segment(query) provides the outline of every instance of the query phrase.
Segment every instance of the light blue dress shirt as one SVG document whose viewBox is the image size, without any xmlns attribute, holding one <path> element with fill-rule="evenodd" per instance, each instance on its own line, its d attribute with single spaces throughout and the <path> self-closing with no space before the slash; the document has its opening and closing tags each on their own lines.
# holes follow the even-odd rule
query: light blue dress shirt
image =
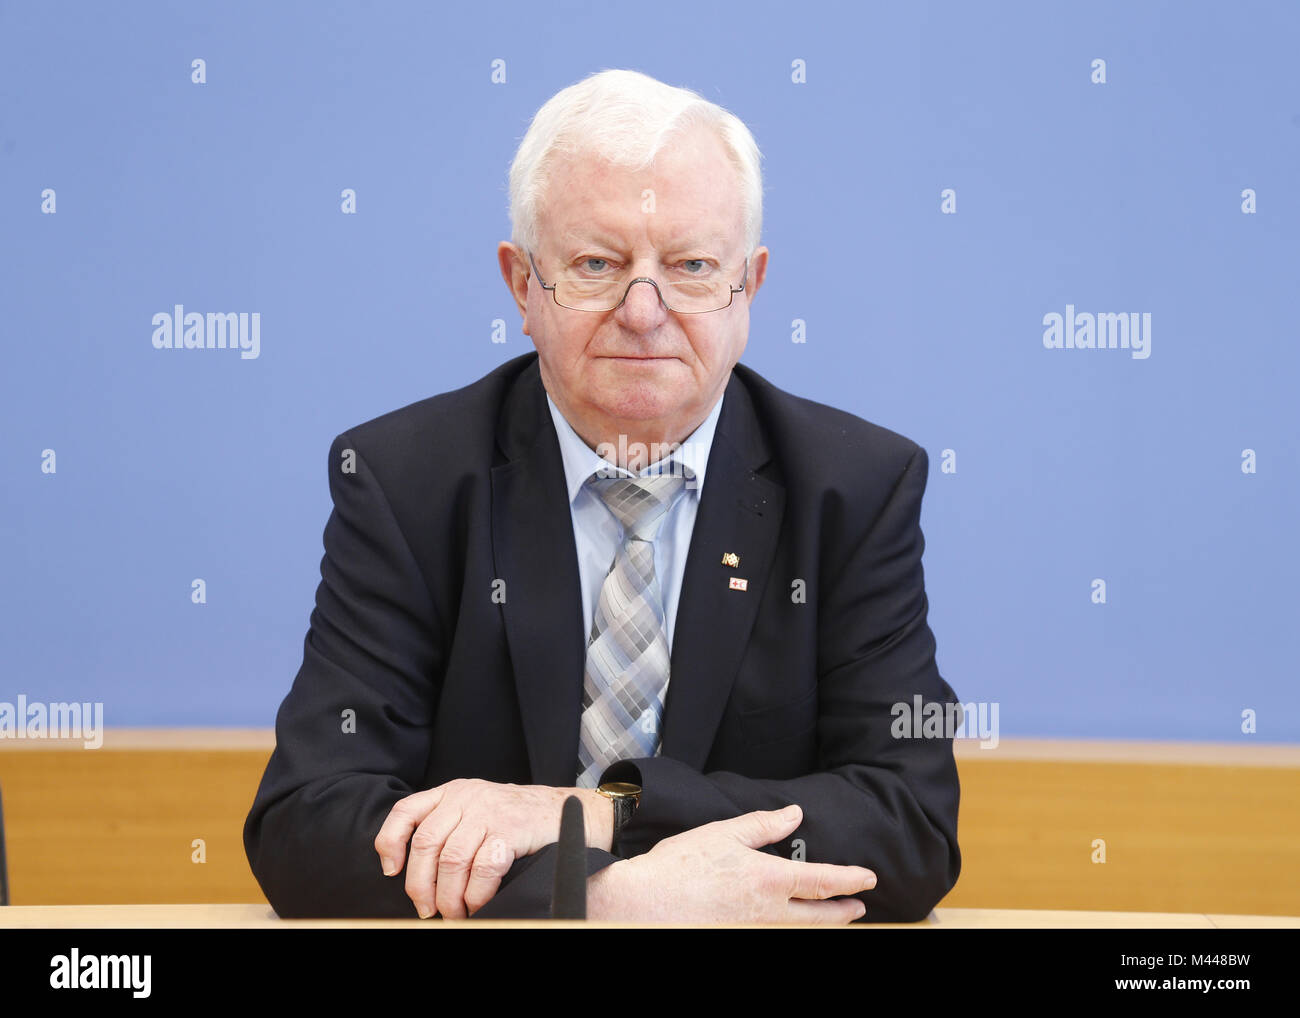
<svg viewBox="0 0 1300 1018">
<path fill-rule="evenodd" d="M 719 398 L 712 411 L 676 451 L 636 473 L 614 466 L 590 448 L 574 430 L 548 394 L 547 401 L 558 438 L 564 467 L 578 560 L 586 637 L 590 635 L 601 587 L 624 537 L 622 525 L 596 493 L 585 482 L 598 470 L 606 471 L 602 476 L 645 476 L 668 471 L 668 464 L 678 461 L 687 481 L 661 526 L 655 541 L 655 573 L 662 593 L 667 645 L 671 652 L 681 585 L 712 443 L 724 396 Z"/>
</svg>

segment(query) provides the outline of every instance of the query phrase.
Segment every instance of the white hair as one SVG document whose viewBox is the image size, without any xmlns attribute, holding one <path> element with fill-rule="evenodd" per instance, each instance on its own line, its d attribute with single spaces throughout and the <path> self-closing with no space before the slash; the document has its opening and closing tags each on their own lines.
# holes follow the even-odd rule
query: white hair
<svg viewBox="0 0 1300 1018">
<path fill-rule="evenodd" d="M 509 208 L 513 243 L 535 252 L 538 240 L 539 207 L 545 196 L 556 155 L 593 155 L 621 168 L 645 170 L 672 138 L 700 124 L 713 129 L 738 172 L 747 256 L 752 254 L 759 244 L 762 219 L 761 153 L 750 131 L 737 116 L 688 89 L 670 86 L 637 71 L 612 69 L 595 73 L 555 94 L 536 113 L 519 146 L 509 172 Z"/>
</svg>

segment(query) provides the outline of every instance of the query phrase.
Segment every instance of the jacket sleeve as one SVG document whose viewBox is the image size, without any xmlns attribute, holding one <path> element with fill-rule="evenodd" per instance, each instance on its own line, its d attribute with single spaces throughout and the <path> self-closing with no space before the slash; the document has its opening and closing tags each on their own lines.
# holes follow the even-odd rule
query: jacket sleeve
<svg viewBox="0 0 1300 1018">
<path fill-rule="evenodd" d="M 446 642 L 443 620 L 381 488 L 349 434 L 336 437 L 329 452 L 329 481 L 333 507 L 324 531 L 324 558 L 301 666 L 276 718 L 276 744 L 244 827 L 244 845 L 253 872 L 272 907 L 282 917 L 417 917 L 404 888 L 405 871 L 385 878 L 372 842 L 391 808 L 400 799 L 420 789 L 430 750 L 429 736 L 445 664 Z M 548 914 L 553 848 L 517 861 L 484 915 L 502 918 L 543 917 Z M 612 855 L 591 850 L 588 863 L 592 872 L 615 860 Z"/>
<path fill-rule="evenodd" d="M 767 850 L 812 861 L 865 866 L 877 873 L 877 887 L 858 896 L 867 907 L 866 920 L 904 922 L 922 920 L 955 883 L 961 866 L 957 835 L 959 789 L 951 739 L 929 727 L 930 737 L 917 738 L 911 724 L 900 722 L 894 705 L 945 704 L 958 702 L 936 668 L 934 639 L 929 627 L 921 561 L 924 543 L 919 520 L 929 461 L 918 446 L 882 510 L 853 546 L 835 552 L 836 571 L 823 576 L 819 589 L 817 772 L 787 779 L 754 779 L 723 770 L 702 773 L 679 761 L 662 756 L 617 762 L 602 775 L 602 780 L 628 780 L 643 786 L 639 808 L 622 832 L 618 847 L 624 857 L 646 852 L 660 840 L 693 827 L 756 810 L 775 810 L 795 802 L 804 809 L 804 821 L 788 842 Z"/>
</svg>

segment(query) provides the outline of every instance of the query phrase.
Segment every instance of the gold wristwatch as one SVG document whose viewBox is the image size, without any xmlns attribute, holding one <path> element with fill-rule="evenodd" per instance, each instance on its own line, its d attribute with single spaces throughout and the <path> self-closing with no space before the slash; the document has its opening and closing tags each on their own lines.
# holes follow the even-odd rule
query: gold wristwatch
<svg viewBox="0 0 1300 1018">
<path fill-rule="evenodd" d="M 623 782 L 607 782 L 598 786 L 597 792 L 611 800 L 614 813 L 613 833 L 611 851 L 618 855 L 618 844 L 620 833 L 637 808 L 642 789 L 639 785 Z"/>
</svg>

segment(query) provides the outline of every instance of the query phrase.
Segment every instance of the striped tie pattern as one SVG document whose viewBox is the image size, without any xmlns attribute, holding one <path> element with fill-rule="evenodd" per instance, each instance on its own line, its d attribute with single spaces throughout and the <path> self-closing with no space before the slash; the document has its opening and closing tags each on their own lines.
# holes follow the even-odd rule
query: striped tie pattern
<svg viewBox="0 0 1300 1018">
<path fill-rule="evenodd" d="M 625 536 L 601 588 L 588 646 L 580 734 L 577 786 L 594 788 L 604 770 L 617 760 L 657 755 L 659 745 L 659 728 L 670 667 L 661 594 L 654 567 L 654 540 L 666 514 L 683 489 L 686 479 L 674 473 L 638 478 L 592 478 L 588 482 L 622 524 Z"/>
</svg>

